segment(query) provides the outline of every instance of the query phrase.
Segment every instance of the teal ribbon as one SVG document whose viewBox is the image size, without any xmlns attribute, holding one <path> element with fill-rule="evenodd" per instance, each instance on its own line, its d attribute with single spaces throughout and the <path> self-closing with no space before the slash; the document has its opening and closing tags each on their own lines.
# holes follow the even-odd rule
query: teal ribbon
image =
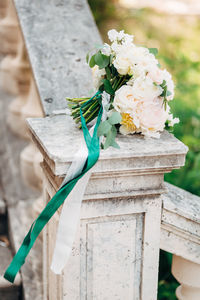
<svg viewBox="0 0 200 300">
<path fill-rule="evenodd" d="M 62 186 L 48 203 L 44 209 L 40 214 L 36 220 L 32 224 L 28 233 L 24 239 L 22 244 L 5 273 L 4 278 L 13 283 L 17 274 L 24 263 L 27 256 L 29 252 L 33 246 L 38 236 L 42 230 L 54 214 L 63 203 L 78 181 L 90 169 L 95 165 L 98 160 L 100 152 L 99 139 L 97 133 L 98 128 L 100 124 L 102 115 L 102 107 L 101 107 L 98 115 L 96 124 L 93 133 L 92 138 L 89 132 L 84 117 L 80 108 L 81 121 L 84 138 L 88 149 L 88 157 L 85 165 L 83 169 L 79 175 L 72 179 L 63 186 Z M 97 92 L 94 97 L 87 101 L 90 101 L 97 95 L 101 92 Z"/>
</svg>

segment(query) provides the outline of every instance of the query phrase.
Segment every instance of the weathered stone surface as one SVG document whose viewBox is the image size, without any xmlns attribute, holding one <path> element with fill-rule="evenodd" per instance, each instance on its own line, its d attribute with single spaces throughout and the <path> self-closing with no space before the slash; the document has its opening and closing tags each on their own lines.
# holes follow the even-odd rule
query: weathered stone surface
<svg viewBox="0 0 200 300">
<path fill-rule="evenodd" d="M 65 98 L 89 94 L 88 93 L 92 86 L 91 73 L 85 61 L 85 57 L 89 50 L 93 49 L 95 45 L 101 43 L 101 40 L 86 0 L 56 0 L 52 1 L 46 0 L 41 1 L 39 0 L 32 1 L 22 0 L 14 0 L 19 18 L 34 75 L 37 85 L 45 114 L 49 115 L 55 110 L 63 108 L 67 106 Z"/>
<path fill-rule="evenodd" d="M 3 275 L 12 258 L 12 254 L 10 249 L 7 247 L 0 244 L 0 299 L 5 300 L 14 300 L 19 299 L 19 297 L 21 294 L 21 279 L 19 273 L 16 279 L 14 284 L 12 284 L 7 281 L 3 278 Z"/>
<path fill-rule="evenodd" d="M 36 243 L 30 252 L 25 264 L 24 265 L 21 270 L 21 274 L 23 285 L 22 284 L 24 299 L 27 300 L 33 299 L 38 300 L 42 300 L 42 282 L 43 284 L 42 277 L 42 243 L 41 239 L 37 239 Z M 9 227 L 9 233 L 11 241 L 12 246 L 15 252 L 17 251 L 21 244 L 31 225 L 34 220 L 33 213 L 33 204 L 35 199 L 27 201 L 19 201 L 17 205 L 13 206 L 8 209 Z"/>
<path fill-rule="evenodd" d="M 161 238 L 161 249 L 165 250 L 172 253 L 182 257 L 195 263 L 200 264 L 200 197 L 194 195 L 186 191 L 172 185 L 166 184 L 168 191 L 167 195 L 163 195 L 163 208 L 162 215 Z"/>
</svg>

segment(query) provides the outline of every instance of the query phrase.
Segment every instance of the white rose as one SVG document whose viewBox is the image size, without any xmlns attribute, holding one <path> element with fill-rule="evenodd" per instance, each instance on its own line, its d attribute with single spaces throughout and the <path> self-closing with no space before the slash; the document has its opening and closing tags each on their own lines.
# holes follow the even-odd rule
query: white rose
<svg viewBox="0 0 200 300">
<path fill-rule="evenodd" d="M 100 68 L 96 65 L 92 68 L 93 84 L 96 90 L 98 90 L 100 85 L 101 85 L 101 81 L 104 75 L 106 75 L 106 73 L 105 69 L 98 69 Z"/>
<path fill-rule="evenodd" d="M 142 78 L 144 77 L 138 77 L 134 82 L 133 87 L 133 91 L 134 97 L 143 101 L 151 101 L 161 95 L 163 90 L 160 86 L 155 86 L 153 83 L 152 79 L 148 77 Z"/>
<path fill-rule="evenodd" d="M 132 45 L 127 46 L 123 45 L 121 45 L 117 48 L 115 49 L 116 55 L 114 61 L 113 59 L 113 63 L 119 74 L 123 75 L 130 74 L 131 74 L 132 66 L 132 61 L 131 63 L 133 48 L 135 47 Z"/>
<path fill-rule="evenodd" d="M 141 67 L 146 68 L 147 72 L 148 71 L 148 67 L 152 65 L 157 65 L 158 63 L 158 62 L 154 55 L 150 53 L 148 49 L 144 47 L 139 47 L 135 46 L 133 49 L 132 55 L 132 59 L 131 60 L 133 65 L 137 64 L 138 65 Z"/>
</svg>

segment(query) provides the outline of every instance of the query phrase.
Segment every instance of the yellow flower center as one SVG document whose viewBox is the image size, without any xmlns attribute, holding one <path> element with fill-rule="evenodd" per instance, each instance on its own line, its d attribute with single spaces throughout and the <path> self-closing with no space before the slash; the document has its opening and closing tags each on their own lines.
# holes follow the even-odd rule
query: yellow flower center
<svg viewBox="0 0 200 300">
<path fill-rule="evenodd" d="M 121 124 L 125 126 L 130 130 L 128 131 L 135 131 L 136 129 L 136 127 L 134 123 L 133 124 L 133 120 L 131 116 L 129 115 L 131 114 L 126 113 L 122 113 L 121 115 L 122 117 Z"/>
</svg>

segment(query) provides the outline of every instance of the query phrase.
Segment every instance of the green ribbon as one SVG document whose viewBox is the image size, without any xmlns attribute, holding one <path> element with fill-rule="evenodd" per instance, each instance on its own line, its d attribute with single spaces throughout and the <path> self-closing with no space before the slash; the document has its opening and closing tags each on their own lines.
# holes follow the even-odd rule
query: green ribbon
<svg viewBox="0 0 200 300">
<path fill-rule="evenodd" d="M 25 262 L 26 257 L 33 246 L 38 236 L 42 230 L 54 214 L 63 203 L 78 181 L 90 169 L 95 165 L 98 160 L 100 152 L 99 139 L 97 132 L 99 126 L 101 121 L 102 113 L 102 107 L 101 107 L 98 115 L 96 124 L 93 132 L 93 136 L 91 137 L 87 127 L 86 122 L 80 109 L 81 120 L 83 133 L 84 137 L 88 150 L 88 157 L 85 165 L 82 171 L 79 175 L 72 179 L 63 186 L 62 186 L 48 203 L 44 209 L 40 214 L 36 220 L 32 224 L 28 233 L 24 239 L 22 244 L 5 273 L 4 278 L 13 283 L 16 276 L 22 266 Z M 96 96 L 100 94 L 98 91 L 89 101 L 90 101 Z"/>
</svg>

